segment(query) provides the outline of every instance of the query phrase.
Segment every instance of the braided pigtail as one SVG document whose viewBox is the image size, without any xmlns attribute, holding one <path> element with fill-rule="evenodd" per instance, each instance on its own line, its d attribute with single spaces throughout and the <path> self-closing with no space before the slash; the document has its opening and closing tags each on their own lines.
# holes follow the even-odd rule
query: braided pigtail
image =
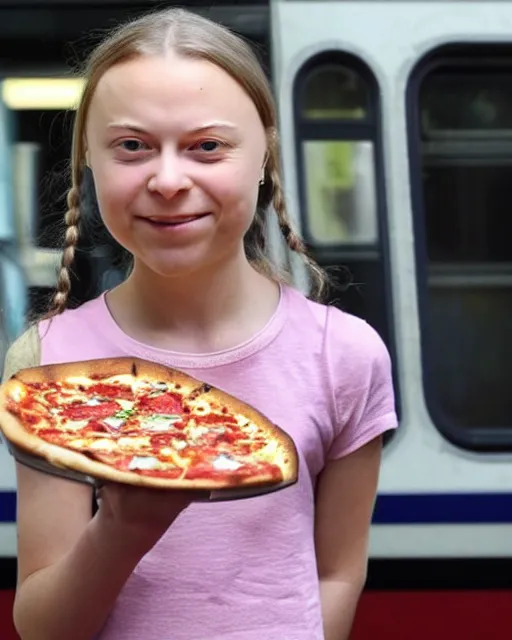
<svg viewBox="0 0 512 640">
<path fill-rule="evenodd" d="M 266 222 L 264 216 L 264 211 L 258 208 L 248 231 L 244 239 L 244 243 L 247 256 L 250 262 L 259 263 L 265 254 L 266 244 Z"/>
<path fill-rule="evenodd" d="M 52 300 L 52 306 L 47 316 L 50 317 L 57 315 L 63 312 L 67 306 L 71 287 L 70 269 L 75 257 L 75 252 L 79 236 L 80 208 L 80 188 L 78 184 L 74 184 L 67 194 L 67 203 L 68 209 L 64 217 L 66 228 L 62 257 L 57 279 L 57 284 L 55 293 Z"/>
<path fill-rule="evenodd" d="M 322 300 L 329 283 L 329 279 L 326 273 L 309 255 L 302 239 L 298 233 L 293 229 L 291 221 L 288 215 L 279 170 L 279 164 L 277 134 L 270 136 L 269 145 L 269 153 L 266 174 L 271 187 L 272 199 L 272 203 L 277 215 L 279 227 L 288 247 L 294 252 L 300 255 L 308 270 L 312 285 L 310 293 L 310 297 L 316 300 Z"/>
<path fill-rule="evenodd" d="M 247 258 L 259 272 L 268 277 L 275 280 L 282 280 L 286 279 L 286 274 L 281 273 L 277 265 L 274 265 L 267 254 L 267 212 L 272 200 L 272 191 L 267 181 L 261 180 L 259 190 L 256 211 L 250 227 L 245 236 L 244 241 L 245 250 Z"/>
</svg>

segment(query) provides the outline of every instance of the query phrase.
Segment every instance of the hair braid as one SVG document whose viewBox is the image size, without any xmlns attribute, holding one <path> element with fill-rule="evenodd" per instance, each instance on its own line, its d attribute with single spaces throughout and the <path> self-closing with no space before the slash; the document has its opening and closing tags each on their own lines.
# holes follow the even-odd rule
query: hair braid
<svg viewBox="0 0 512 640">
<path fill-rule="evenodd" d="M 74 260 L 76 247 L 79 235 L 80 209 L 80 185 L 74 184 L 67 194 L 67 203 L 68 209 L 65 215 L 64 219 L 66 226 L 63 251 L 60 268 L 58 274 L 56 291 L 53 297 L 52 303 L 52 308 L 48 315 L 51 316 L 57 315 L 63 312 L 67 305 L 71 287 L 70 268 Z"/>
<path fill-rule="evenodd" d="M 292 224 L 287 212 L 286 203 L 281 183 L 278 165 L 277 144 L 276 135 L 273 135 L 270 140 L 269 149 L 269 156 L 267 168 L 267 175 L 272 188 L 272 203 L 277 215 L 279 227 L 284 238 L 289 248 L 296 253 L 299 254 L 306 265 L 312 282 L 312 287 L 310 293 L 311 297 L 317 300 L 321 300 L 329 283 L 329 278 L 325 272 L 309 255 L 307 249 L 303 240 L 297 232 L 293 229 Z"/>
<path fill-rule="evenodd" d="M 265 212 L 258 208 L 253 219 L 250 227 L 246 234 L 244 241 L 247 256 L 250 261 L 259 260 L 262 254 L 265 254 L 266 244 L 266 221 L 264 217 Z"/>
</svg>

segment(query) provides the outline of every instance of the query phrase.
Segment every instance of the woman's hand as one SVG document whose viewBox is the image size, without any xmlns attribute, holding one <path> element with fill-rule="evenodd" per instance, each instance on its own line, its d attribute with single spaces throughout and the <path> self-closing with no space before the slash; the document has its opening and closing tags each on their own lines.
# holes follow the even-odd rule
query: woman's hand
<svg viewBox="0 0 512 640">
<path fill-rule="evenodd" d="M 98 517 L 125 543 L 137 550 L 141 548 L 146 552 L 156 543 L 184 510 L 195 500 L 209 496 L 209 492 L 156 489 L 143 488 L 117 483 L 105 483 L 97 489 L 96 494 L 99 506 Z"/>
</svg>

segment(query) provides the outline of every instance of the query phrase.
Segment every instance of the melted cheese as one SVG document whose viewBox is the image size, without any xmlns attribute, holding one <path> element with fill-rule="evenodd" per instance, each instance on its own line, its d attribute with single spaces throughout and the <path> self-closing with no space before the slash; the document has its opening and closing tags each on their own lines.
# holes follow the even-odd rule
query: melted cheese
<svg viewBox="0 0 512 640">
<path fill-rule="evenodd" d="M 68 446 L 78 449 L 82 449 L 88 445 L 88 441 L 84 439 L 80 438 L 76 439 L 73 439 L 68 442 Z"/>
<path fill-rule="evenodd" d="M 159 432 L 166 432 L 171 430 L 174 423 L 181 421 L 182 417 L 178 415 L 156 415 L 142 420 L 141 419 L 140 426 L 144 429 Z"/>
<path fill-rule="evenodd" d="M 252 435 L 258 433 L 259 429 L 254 423 L 251 422 L 247 425 L 243 426 L 243 428 L 244 432 Z"/>
<path fill-rule="evenodd" d="M 70 385 L 74 385 L 78 386 L 79 385 L 87 387 L 94 385 L 92 384 L 97 384 L 97 382 L 86 377 L 82 376 L 74 376 L 66 378 L 66 382 L 70 384 Z"/>
<path fill-rule="evenodd" d="M 160 454 L 162 457 L 167 458 L 171 460 L 175 466 L 178 466 L 184 468 L 189 465 L 189 461 L 186 459 L 181 457 L 178 452 L 174 449 L 170 447 L 165 447 L 161 449 Z"/>
<path fill-rule="evenodd" d="M 118 384 L 130 386 L 133 381 L 133 377 L 129 374 L 121 374 L 115 375 L 101 380 L 98 382 L 109 384 Z"/>
<path fill-rule="evenodd" d="M 88 420 L 75 420 L 77 421 L 70 420 L 66 420 L 66 421 L 62 423 L 62 425 L 65 430 L 69 430 L 74 431 L 84 428 L 88 424 Z"/>
<path fill-rule="evenodd" d="M 272 461 L 279 453 L 280 448 L 276 441 L 272 440 L 266 445 L 262 448 L 257 451 L 256 454 L 259 457 Z"/>
<path fill-rule="evenodd" d="M 220 470 L 230 471 L 238 469 L 242 465 L 238 462 L 233 460 L 225 455 L 221 455 L 215 459 L 212 465 L 215 469 Z"/>
<path fill-rule="evenodd" d="M 86 406 L 96 406 L 101 404 L 102 402 L 100 399 L 96 398 L 92 398 L 85 403 Z"/>
<path fill-rule="evenodd" d="M 111 452 L 115 451 L 117 448 L 116 443 L 112 440 L 105 438 L 99 438 L 91 442 L 92 441 L 88 441 L 88 448 L 92 450 Z"/>
<path fill-rule="evenodd" d="M 187 403 L 191 411 L 197 415 L 204 416 L 208 415 L 208 414 L 212 413 L 209 403 L 201 400 L 191 400 Z"/>
<path fill-rule="evenodd" d="M 200 426 L 191 425 L 187 431 L 188 436 L 192 439 L 196 439 L 201 437 L 201 436 L 205 435 L 209 432 L 209 428 L 207 426 L 203 426 L 199 425 Z"/>
<path fill-rule="evenodd" d="M 150 385 L 153 389 L 161 390 L 163 391 L 167 391 L 168 389 L 168 384 L 164 382 L 151 382 Z"/>
<path fill-rule="evenodd" d="M 235 414 L 234 416 L 237 422 L 238 426 L 246 428 L 251 427 L 256 431 L 257 429 L 256 425 L 255 425 L 245 416 L 241 414 Z"/>
<path fill-rule="evenodd" d="M 151 456 L 134 456 L 129 464 L 129 469 L 132 470 L 140 469 L 141 470 L 156 470 L 175 469 L 176 465 L 171 462 L 165 462 L 160 460 L 155 457 Z"/>
<path fill-rule="evenodd" d="M 130 385 L 134 393 L 140 390 L 152 390 L 151 382 L 140 379 L 134 379 L 130 377 L 126 384 Z"/>
<path fill-rule="evenodd" d="M 266 446 L 262 449 L 258 451 L 253 454 L 255 458 L 263 459 L 264 461 L 279 465 L 279 466 L 284 467 L 288 466 L 288 455 L 280 446 L 276 441 L 272 441 Z"/>
<path fill-rule="evenodd" d="M 121 406 L 123 410 L 130 410 L 134 407 L 135 403 L 135 402 L 123 399 L 116 399 L 116 402 Z"/>
<path fill-rule="evenodd" d="M 150 436 L 137 436 L 131 437 L 127 436 L 123 436 L 118 439 L 118 443 L 119 447 L 128 449 L 132 448 L 149 447 L 151 443 L 150 442 Z"/>
<path fill-rule="evenodd" d="M 103 421 L 106 425 L 115 429 L 119 429 L 125 422 L 125 419 L 121 418 L 112 417 L 108 417 L 104 419 L 103 420 Z"/>
<path fill-rule="evenodd" d="M 137 470 L 135 469 L 144 470 L 153 470 L 157 469 L 161 467 L 161 463 L 157 458 L 150 456 L 145 457 L 141 456 L 134 456 L 129 464 L 129 470 Z"/>
</svg>

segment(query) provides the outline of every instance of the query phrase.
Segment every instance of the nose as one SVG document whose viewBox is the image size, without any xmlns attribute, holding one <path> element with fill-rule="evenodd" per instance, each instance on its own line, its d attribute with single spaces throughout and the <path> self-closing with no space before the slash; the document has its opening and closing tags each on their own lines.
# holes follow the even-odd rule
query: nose
<svg viewBox="0 0 512 640">
<path fill-rule="evenodd" d="M 150 192 L 161 194 L 165 199 L 170 199 L 180 192 L 191 188 L 192 182 L 185 169 L 185 162 L 176 154 L 167 150 L 167 152 L 162 152 L 156 161 L 147 185 Z"/>
</svg>

